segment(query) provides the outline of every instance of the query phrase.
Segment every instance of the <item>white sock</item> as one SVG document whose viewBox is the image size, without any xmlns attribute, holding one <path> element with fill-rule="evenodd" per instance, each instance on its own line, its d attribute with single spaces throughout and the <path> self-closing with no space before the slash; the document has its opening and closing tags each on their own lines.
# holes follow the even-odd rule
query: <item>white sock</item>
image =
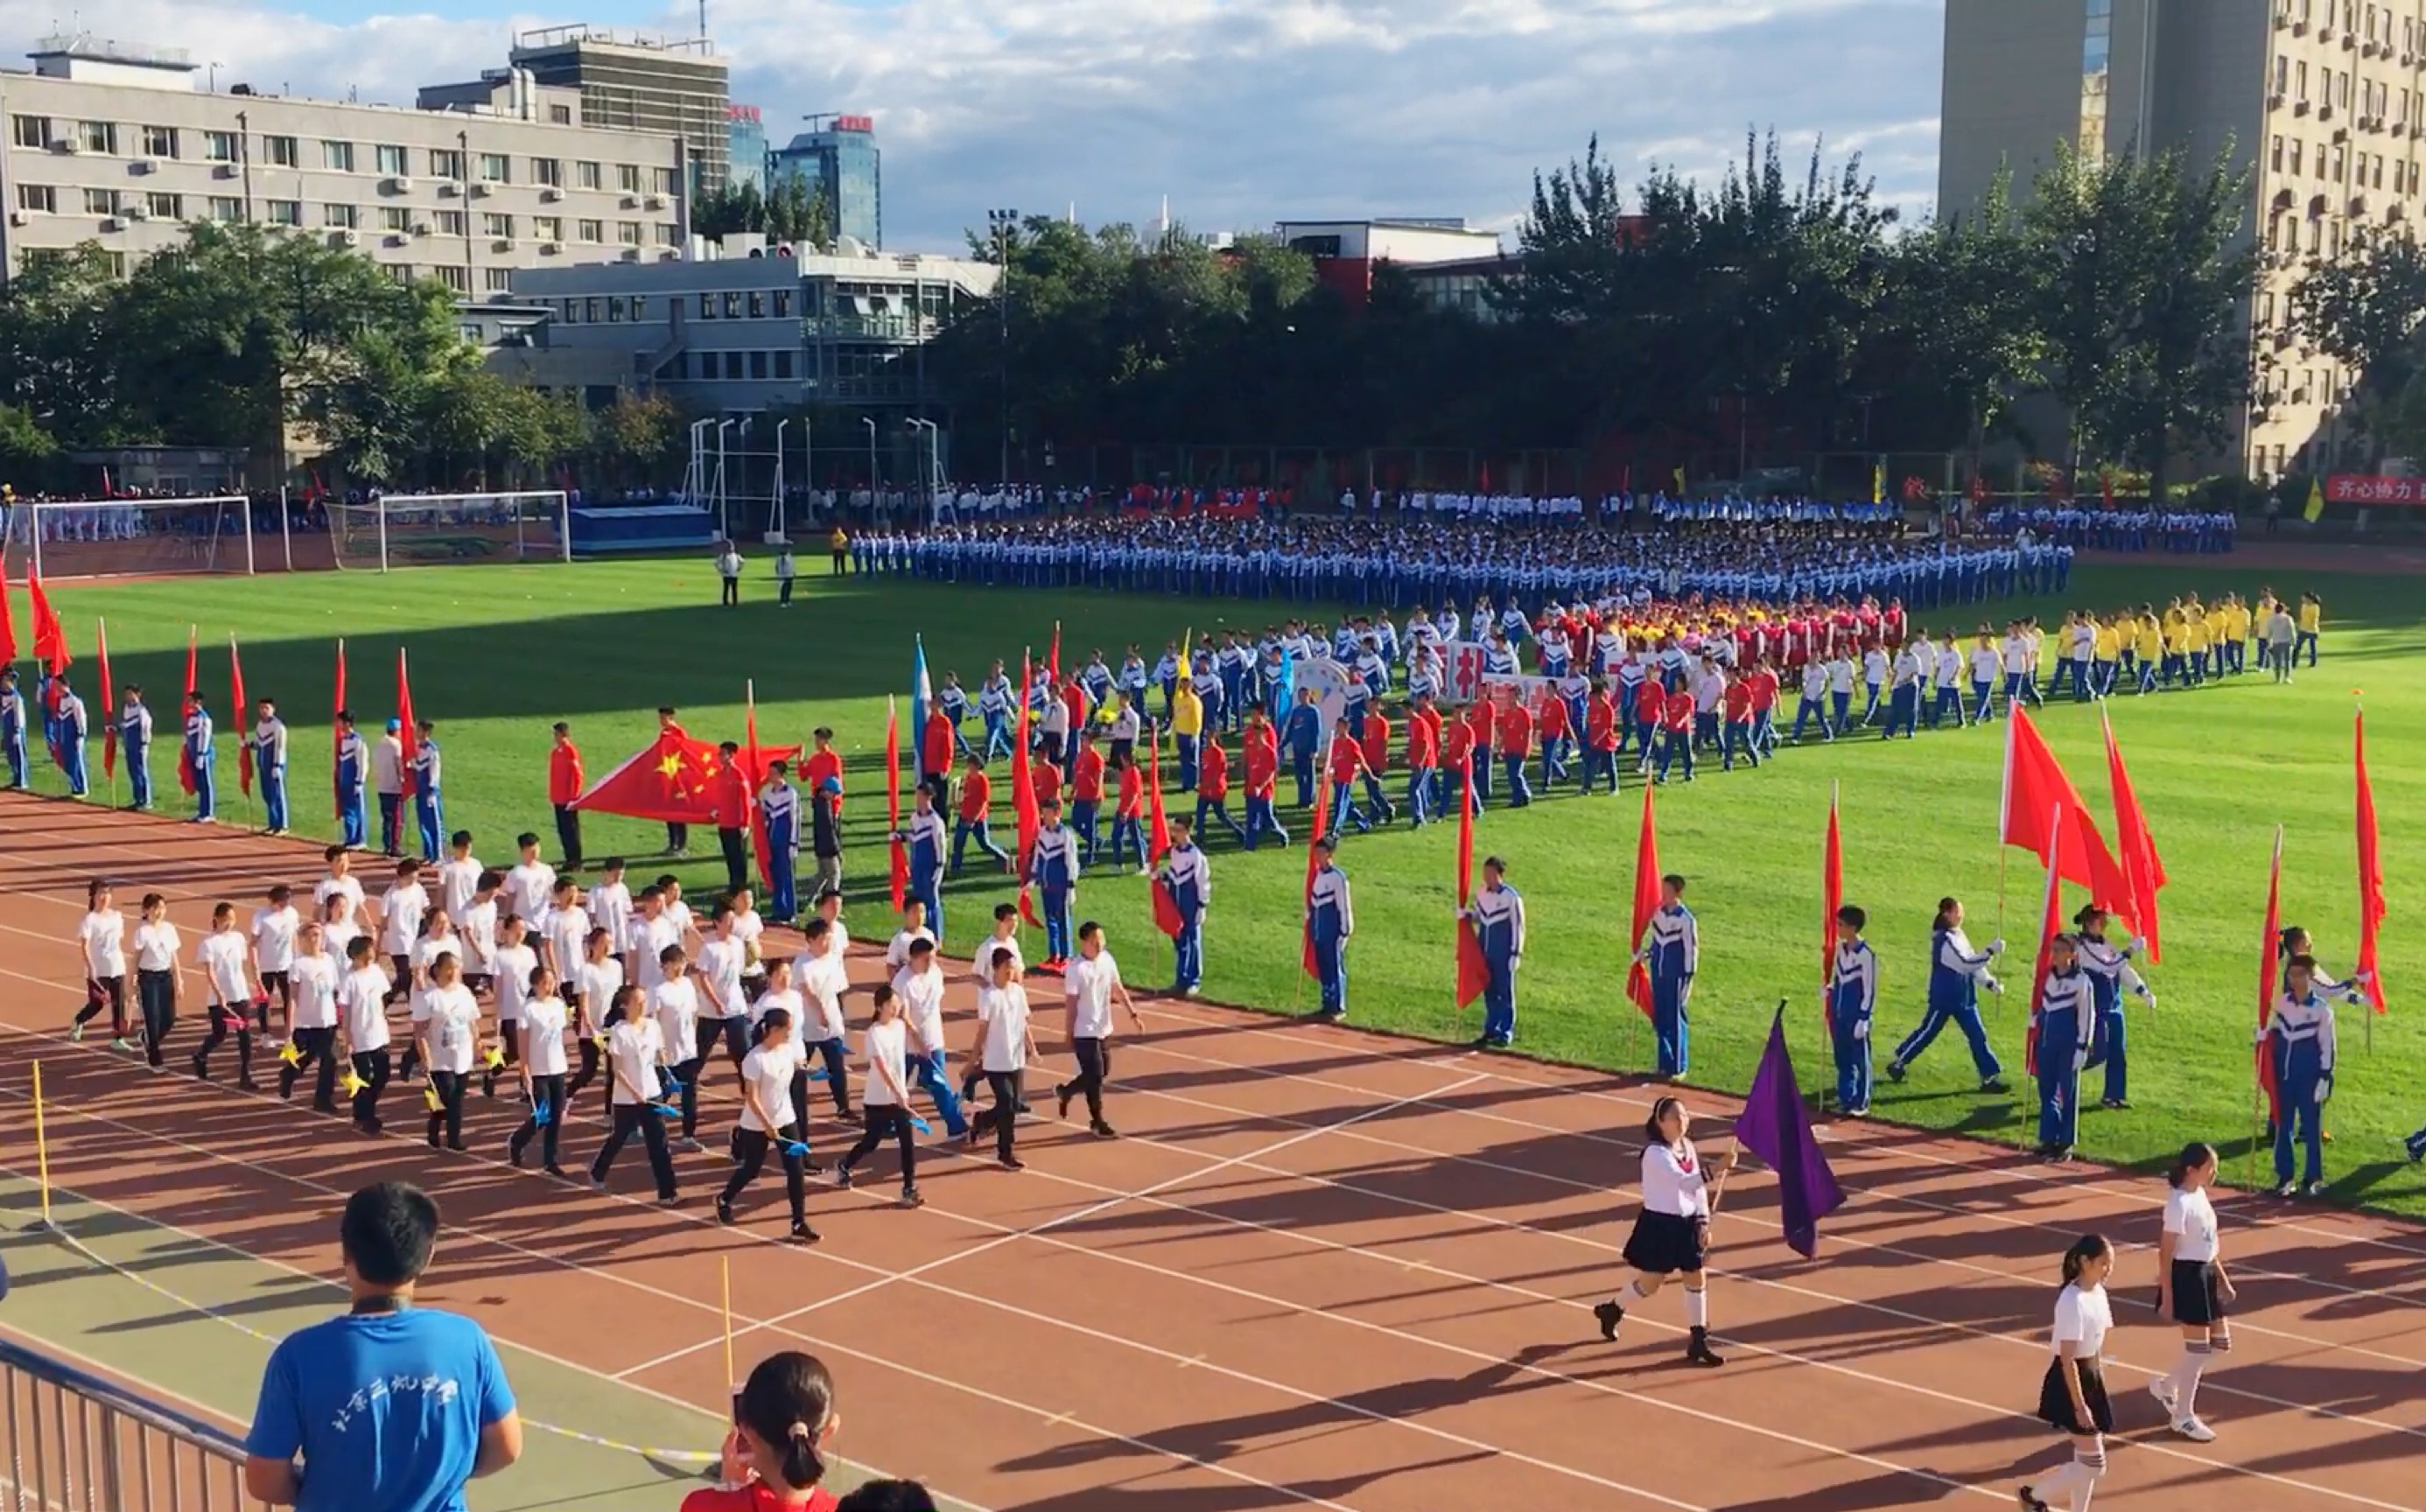
<svg viewBox="0 0 2426 1512">
<path fill-rule="evenodd" d="M 2177 1422 L 2194 1418 L 2195 1396 L 2203 1372 L 2210 1358 L 2208 1345 L 2202 1344 L 2185 1344 L 2183 1356 L 2169 1377 L 2175 1397 L 2175 1415 Z"/>
<path fill-rule="evenodd" d="M 2104 1472 L 2106 1461 L 2101 1439 L 2094 1449 L 2076 1449 L 2075 1471 L 2070 1504 L 2071 1512 L 2089 1512 L 2095 1483 Z"/>
<path fill-rule="evenodd" d="M 1685 1293 L 1685 1311 L 1688 1326 L 1695 1327 L 1706 1327 L 1707 1324 L 1707 1297 L 1706 1289 L 1689 1289 Z"/>
<path fill-rule="evenodd" d="M 1639 1278 L 1628 1283 L 1625 1295 L 1627 1303 L 1639 1303 L 1648 1299 L 1651 1294 L 1644 1289 L 1642 1281 Z"/>
<path fill-rule="evenodd" d="M 2033 1488 L 2034 1493 L 2050 1506 L 2069 1504 L 2075 1484 L 2084 1479 L 2084 1473 L 2076 1461 L 2066 1461 L 2041 1478 Z"/>
</svg>

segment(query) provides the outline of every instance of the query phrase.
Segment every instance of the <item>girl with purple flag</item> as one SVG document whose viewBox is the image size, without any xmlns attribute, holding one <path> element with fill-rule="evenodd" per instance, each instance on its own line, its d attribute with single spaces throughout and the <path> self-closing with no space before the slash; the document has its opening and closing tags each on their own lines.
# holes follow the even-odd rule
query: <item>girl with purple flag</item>
<svg viewBox="0 0 2426 1512">
<path fill-rule="evenodd" d="M 1688 1363 L 1713 1368 L 1724 1362 L 1708 1344 L 1706 1260 L 1711 1218 L 1737 1154 L 1731 1148 L 1713 1180 L 1687 1134 L 1689 1117 L 1678 1098 L 1664 1095 L 1656 1102 L 1644 1127 L 1645 1148 L 1642 1156 L 1642 1208 L 1623 1254 L 1637 1275 L 1620 1296 L 1631 1302 L 1654 1297 L 1672 1275 L 1682 1279 L 1689 1328 Z M 1615 1342 L 1626 1310 L 1620 1299 L 1596 1304 L 1593 1311 L 1605 1339 Z"/>
</svg>

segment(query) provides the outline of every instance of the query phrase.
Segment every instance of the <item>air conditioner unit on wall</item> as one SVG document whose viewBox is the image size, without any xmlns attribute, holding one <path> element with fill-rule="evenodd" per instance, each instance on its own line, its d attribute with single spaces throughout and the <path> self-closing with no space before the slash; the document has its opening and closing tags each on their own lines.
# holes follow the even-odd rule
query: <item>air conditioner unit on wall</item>
<svg viewBox="0 0 2426 1512">
<path fill-rule="evenodd" d="M 129 172 L 133 174 L 145 175 L 157 173 L 159 166 L 157 160 L 149 158 L 132 160 L 129 164 Z"/>
<path fill-rule="evenodd" d="M 561 201 L 563 197 L 563 191 L 558 187 L 551 185 L 542 187 L 540 194 L 541 200 L 544 202 L 557 202 Z"/>
<path fill-rule="evenodd" d="M 390 193 L 401 193 L 410 192 L 413 186 L 413 181 L 410 176 L 397 175 L 387 178 L 381 186 Z"/>
</svg>

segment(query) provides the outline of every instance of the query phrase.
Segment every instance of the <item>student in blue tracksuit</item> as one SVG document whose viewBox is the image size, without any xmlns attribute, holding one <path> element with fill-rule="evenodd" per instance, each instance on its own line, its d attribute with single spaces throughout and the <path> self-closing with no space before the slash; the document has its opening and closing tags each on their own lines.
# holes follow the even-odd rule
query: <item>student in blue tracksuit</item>
<svg viewBox="0 0 2426 1512">
<path fill-rule="evenodd" d="M 798 914 L 797 862 L 801 830 L 799 796 L 789 780 L 788 762 L 779 759 L 768 764 L 768 779 L 755 796 L 768 848 L 769 908 L 777 921 L 789 924 Z"/>
<path fill-rule="evenodd" d="M 2127 944 L 2118 949 L 2106 941 L 2105 932 L 2110 915 L 2094 905 L 2082 909 L 2075 917 L 2082 966 L 2090 975 L 2099 1015 L 2087 1066 L 2105 1065 L 2102 1106 L 2112 1111 L 2128 1108 L 2127 1038 L 2122 1000 L 2126 989 L 2154 1007 L 2153 993 L 2129 962 L 2135 947 Z"/>
<path fill-rule="evenodd" d="M 1312 946 L 1321 995 L 1316 1017 L 1334 1021 L 1345 1017 L 1348 978 L 1345 961 L 1345 946 L 1354 928 L 1350 881 L 1346 873 L 1335 864 L 1336 837 L 1324 835 L 1314 842 L 1321 859 L 1309 890 L 1306 915 L 1307 935 Z"/>
<path fill-rule="evenodd" d="M 1048 799 L 1043 807 L 1039 830 L 1031 855 L 1027 880 L 1041 890 L 1047 941 L 1046 956 L 1043 965 L 1050 971 L 1066 966 L 1073 948 L 1071 910 L 1081 866 L 1074 832 L 1062 825 L 1059 800 Z"/>
<path fill-rule="evenodd" d="M 348 849 L 361 849 L 366 845 L 365 791 L 370 764 L 369 748 L 360 734 L 350 711 L 340 711 L 335 715 L 334 794 L 341 831 L 341 842 Z M 603 1004 L 596 1010 L 603 1016 Z"/>
<path fill-rule="evenodd" d="M 1505 862 L 1496 855 L 1483 861 L 1484 884 L 1463 913 L 1474 927 L 1487 966 L 1483 1030 L 1474 1044 L 1477 1049 L 1507 1049 L 1512 1045 L 1515 1025 L 1513 985 L 1524 947 L 1525 919 L 1522 897 L 1505 882 Z"/>
<path fill-rule="evenodd" d="M 25 789 L 29 780 L 28 721 L 27 706 L 19 687 L 18 674 L 13 668 L 0 669 L 0 748 L 4 748 L 10 771 L 9 786 L 13 789 Z"/>
<path fill-rule="evenodd" d="M 154 735 L 153 716 L 142 700 L 140 685 L 129 684 L 124 691 L 121 709 L 117 714 L 120 743 L 130 780 L 130 808 L 148 812 L 154 800 L 149 763 L 149 748 Z"/>
<path fill-rule="evenodd" d="M 445 835 L 442 785 L 443 761 L 431 720 L 417 720 L 417 741 L 413 760 L 413 804 L 424 861 L 436 865 L 441 860 L 441 844 Z"/>
<path fill-rule="evenodd" d="M 914 811 L 897 838 L 906 844 L 908 855 L 907 897 L 925 903 L 927 925 L 939 941 L 943 938 L 944 923 L 941 890 L 947 857 L 948 832 L 942 814 L 934 809 L 932 789 L 923 785 L 914 794 Z"/>
<path fill-rule="evenodd" d="M 214 725 L 202 694 L 197 690 L 186 695 L 184 740 L 185 757 L 191 769 L 196 810 L 192 822 L 208 823 L 215 819 Z"/>
<path fill-rule="evenodd" d="M 288 730 L 278 714 L 273 699 L 257 700 L 257 722 L 252 734 L 255 766 L 263 799 L 267 831 L 272 835 L 283 835 L 289 828 L 289 809 L 286 781 L 288 752 Z"/>
<path fill-rule="evenodd" d="M 89 717 L 83 700 L 73 691 L 63 671 L 55 680 L 57 748 L 72 796 L 80 797 L 88 795 L 87 740 L 89 732 Z"/>
<path fill-rule="evenodd" d="M 2038 1154 L 2056 1161 L 2068 1161 L 2077 1137 L 2079 1074 L 2086 1062 L 2096 1021 L 2095 997 L 2089 974 L 2079 964 L 2078 941 L 2069 934 L 2060 934 L 2050 942 L 2051 969 L 2034 1009 L 2035 1042 L 2031 1069 L 2038 1085 L 2040 1107 Z"/>
<path fill-rule="evenodd" d="M 1839 908 L 1835 917 L 1836 943 L 1827 988 L 1829 1023 L 1836 1073 L 1836 1094 L 1839 1112 L 1852 1118 L 1868 1116 L 1872 1073 L 1872 1054 L 1869 1039 L 1878 979 L 1876 956 L 1862 936 L 1867 921 L 1865 909 L 1849 905 Z"/>
<path fill-rule="evenodd" d="M 2277 1197 L 2321 1196 L 2323 1186 L 2321 1165 L 2322 1108 L 2332 1096 L 2337 1047 L 2332 996 L 2340 995 L 2350 1002 L 2361 1001 L 2357 989 L 2346 983 L 2325 988 L 2313 957 L 2295 954 L 2285 965 L 2283 989 L 2278 995 L 2264 1036 L 2273 1070 L 2280 1112 L 2273 1133 Z M 2294 1182 L 2293 1131 L 2296 1125 L 2305 1153 L 2305 1167 L 2299 1182 Z"/>
<path fill-rule="evenodd" d="M 1297 807 L 1304 808 L 1313 805 L 1320 733 L 1320 716 L 1312 689 L 1301 689 L 1296 705 L 1286 714 L 1278 735 L 1283 754 L 1289 763 L 1295 783 Z"/>
<path fill-rule="evenodd" d="M 1984 952 L 1974 952 L 1963 930 L 1964 909 L 1958 898 L 1942 898 L 1933 927 L 1931 964 L 1926 1012 L 1921 1023 L 1898 1045 L 1886 1068 L 1890 1081 L 1901 1082 L 1909 1066 L 1931 1045 L 1949 1021 L 1958 1027 L 1968 1044 L 1982 1092 L 2001 1093 L 2008 1089 L 1979 1014 L 1979 989 L 2000 993 L 2003 989 L 1990 969 L 2004 941 L 1992 939 Z"/>
<path fill-rule="evenodd" d="M 1173 844 L 1157 869 L 1156 882 L 1169 890 L 1182 926 L 1173 940 L 1175 957 L 1173 992 L 1191 997 L 1200 993 L 1203 972 L 1203 924 L 1210 894 L 1209 864 L 1204 852 L 1195 844 L 1189 819 L 1176 816 L 1170 821 Z"/>
<path fill-rule="evenodd" d="M 1690 1068 L 1690 998 L 1698 962 L 1698 928 L 1695 917 L 1682 901 L 1687 878 L 1672 873 L 1661 878 L 1661 904 L 1650 922 L 1646 938 L 1637 958 L 1648 965 L 1652 992 L 1658 1077 L 1673 1079 L 1686 1075 Z"/>
</svg>

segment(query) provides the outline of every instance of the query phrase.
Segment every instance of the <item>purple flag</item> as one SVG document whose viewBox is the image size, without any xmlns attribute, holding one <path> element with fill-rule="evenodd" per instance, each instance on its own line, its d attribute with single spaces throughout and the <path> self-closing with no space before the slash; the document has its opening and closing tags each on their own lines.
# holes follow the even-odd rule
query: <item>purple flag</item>
<svg viewBox="0 0 2426 1512">
<path fill-rule="evenodd" d="M 1768 1045 L 1735 1129 L 1738 1144 L 1749 1150 L 1777 1172 L 1782 1226 L 1788 1244 L 1807 1260 L 1816 1256 L 1818 1220 L 1842 1206 L 1844 1197 L 1815 1137 L 1788 1053 L 1781 1005 L 1773 1021 Z"/>
</svg>

